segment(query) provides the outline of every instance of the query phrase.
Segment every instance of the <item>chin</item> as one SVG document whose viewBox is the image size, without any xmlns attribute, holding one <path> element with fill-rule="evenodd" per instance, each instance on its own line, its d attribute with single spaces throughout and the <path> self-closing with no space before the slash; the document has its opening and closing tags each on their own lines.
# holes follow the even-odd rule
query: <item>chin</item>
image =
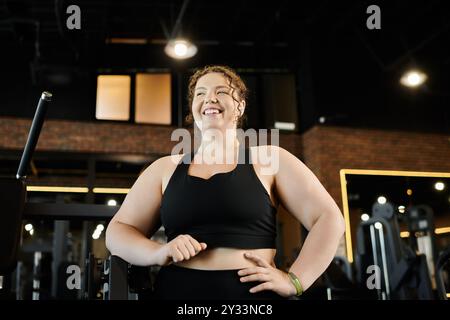
<svg viewBox="0 0 450 320">
<path fill-rule="evenodd" d="M 210 129 L 216 129 L 220 130 L 231 129 L 235 129 L 237 128 L 233 127 L 232 122 L 227 122 L 222 119 L 216 120 L 210 120 L 206 119 L 206 120 L 201 119 L 200 121 L 195 121 L 196 124 L 198 128 L 202 131 Z"/>
</svg>

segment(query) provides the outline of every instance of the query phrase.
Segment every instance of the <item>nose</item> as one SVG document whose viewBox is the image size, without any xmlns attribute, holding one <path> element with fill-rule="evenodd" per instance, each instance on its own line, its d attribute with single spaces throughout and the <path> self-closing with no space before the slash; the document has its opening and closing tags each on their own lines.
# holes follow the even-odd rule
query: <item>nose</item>
<svg viewBox="0 0 450 320">
<path fill-rule="evenodd" d="M 216 94 L 213 92 L 208 94 L 207 94 L 206 98 L 205 96 L 204 104 L 213 103 L 217 103 L 218 101 Z"/>
</svg>

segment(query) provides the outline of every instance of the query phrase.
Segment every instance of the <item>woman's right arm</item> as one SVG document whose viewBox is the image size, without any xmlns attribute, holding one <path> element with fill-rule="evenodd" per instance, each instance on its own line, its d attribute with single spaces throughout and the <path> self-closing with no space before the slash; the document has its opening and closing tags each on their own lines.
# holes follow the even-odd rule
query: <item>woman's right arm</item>
<svg viewBox="0 0 450 320">
<path fill-rule="evenodd" d="M 138 178 L 130 190 L 119 210 L 110 222 L 106 231 L 106 245 L 111 254 L 119 256 L 130 264 L 142 266 L 158 265 L 162 266 L 172 263 L 190 259 L 207 248 L 205 243 L 200 243 L 189 235 L 179 235 L 166 244 L 148 239 L 160 226 L 160 214 L 159 210 L 162 196 L 162 180 L 164 172 L 175 171 L 173 160 L 168 156 L 159 159 L 152 163 Z"/>
<path fill-rule="evenodd" d="M 164 264 L 162 250 L 163 244 L 149 239 L 148 235 L 154 233 L 159 227 L 159 209 L 161 201 L 161 188 L 164 157 L 154 162 L 142 172 L 130 190 L 120 208 L 109 224 L 106 231 L 106 245 L 111 254 L 119 256 L 131 264 L 142 266 L 155 265 L 159 265 Z"/>
</svg>

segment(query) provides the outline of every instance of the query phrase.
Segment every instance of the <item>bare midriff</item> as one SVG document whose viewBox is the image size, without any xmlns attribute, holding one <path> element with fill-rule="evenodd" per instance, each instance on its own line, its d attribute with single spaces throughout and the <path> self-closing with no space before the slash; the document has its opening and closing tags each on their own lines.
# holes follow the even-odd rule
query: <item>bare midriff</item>
<svg viewBox="0 0 450 320">
<path fill-rule="evenodd" d="M 219 247 L 221 248 L 216 248 L 206 249 L 190 259 L 175 263 L 175 265 L 187 268 L 203 270 L 221 270 L 240 269 L 255 266 L 257 266 L 256 262 L 245 257 L 244 253 L 248 252 L 258 256 L 271 265 L 275 267 L 274 260 L 276 249 L 267 248 L 261 249 L 247 249 L 225 248 Z"/>
</svg>

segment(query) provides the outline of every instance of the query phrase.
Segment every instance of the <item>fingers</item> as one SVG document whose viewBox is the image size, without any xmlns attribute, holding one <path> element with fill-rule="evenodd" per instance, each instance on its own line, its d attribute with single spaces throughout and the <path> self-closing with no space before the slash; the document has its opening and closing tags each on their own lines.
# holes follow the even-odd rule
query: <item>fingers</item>
<svg viewBox="0 0 450 320">
<path fill-rule="evenodd" d="M 173 262 L 177 262 L 185 260 L 188 260 L 196 255 L 207 247 L 206 243 L 200 243 L 189 235 L 180 235 L 171 241 L 172 242 L 171 247 L 172 247 L 171 251 L 171 255 Z"/>
<path fill-rule="evenodd" d="M 258 256 L 254 254 L 246 252 L 245 254 L 244 252 L 244 256 L 249 259 L 257 263 L 258 266 L 265 267 L 270 267 L 270 264 L 266 261 Z"/>
<path fill-rule="evenodd" d="M 179 251 L 182 255 L 182 259 L 178 261 L 185 260 L 183 259 L 188 260 L 191 256 L 195 255 L 195 251 L 189 241 L 187 237 L 183 235 L 181 235 L 175 239 L 175 251 Z"/>
<path fill-rule="evenodd" d="M 284 297 L 292 296 L 292 290 L 290 280 L 286 279 L 287 275 L 286 273 L 278 269 L 258 256 L 252 253 L 247 252 L 243 255 L 252 261 L 256 262 L 257 266 L 239 270 L 238 274 L 240 277 L 240 282 L 259 282 L 259 284 L 249 290 L 252 293 L 268 290 L 266 291 L 272 291 Z"/>
<path fill-rule="evenodd" d="M 268 274 L 269 273 L 268 269 L 261 267 L 249 267 L 251 268 L 246 268 L 238 271 L 238 275 L 243 276 L 258 273 L 264 274 Z"/>
<path fill-rule="evenodd" d="M 187 250 L 189 254 L 189 256 L 185 259 L 190 259 L 188 258 L 195 256 L 198 251 L 190 241 L 189 238 L 185 243 L 184 241 L 184 245 Z"/>
<path fill-rule="evenodd" d="M 171 250 L 171 255 L 173 262 L 178 262 L 189 259 L 189 253 L 186 247 L 185 246 L 181 246 L 175 245 Z"/>
<path fill-rule="evenodd" d="M 260 282 L 262 283 L 250 289 L 250 292 L 253 293 L 265 290 L 273 290 L 273 276 L 271 273 L 271 265 L 267 262 L 258 256 L 254 254 L 245 252 L 244 256 L 247 258 L 255 262 L 259 266 L 242 269 L 238 271 L 238 275 L 241 276 L 240 279 L 241 282 Z"/>
<path fill-rule="evenodd" d="M 270 276 L 271 275 L 258 273 L 259 274 L 253 274 L 248 276 L 242 277 L 240 279 L 241 282 L 252 282 L 256 281 L 263 282 L 267 282 L 272 280 Z"/>
<path fill-rule="evenodd" d="M 238 271 L 238 275 L 241 276 L 240 281 L 243 282 L 259 281 L 263 282 L 272 280 L 271 279 L 271 275 L 270 277 L 269 269 L 261 267 L 253 267 L 244 269 Z"/>
<path fill-rule="evenodd" d="M 199 252 L 199 251 L 203 250 L 203 247 L 199 242 L 189 235 L 187 235 L 188 238 L 193 247 L 194 247 L 195 251 L 195 252 Z M 203 244 L 205 245 L 205 249 L 206 248 L 206 244 L 204 242 Z"/>
<path fill-rule="evenodd" d="M 181 251 L 176 248 L 175 249 L 172 255 L 172 257 L 173 262 L 175 262 L 182 261 L 184 258 L 183 253 L 182 255 Z"/>
</svg>

